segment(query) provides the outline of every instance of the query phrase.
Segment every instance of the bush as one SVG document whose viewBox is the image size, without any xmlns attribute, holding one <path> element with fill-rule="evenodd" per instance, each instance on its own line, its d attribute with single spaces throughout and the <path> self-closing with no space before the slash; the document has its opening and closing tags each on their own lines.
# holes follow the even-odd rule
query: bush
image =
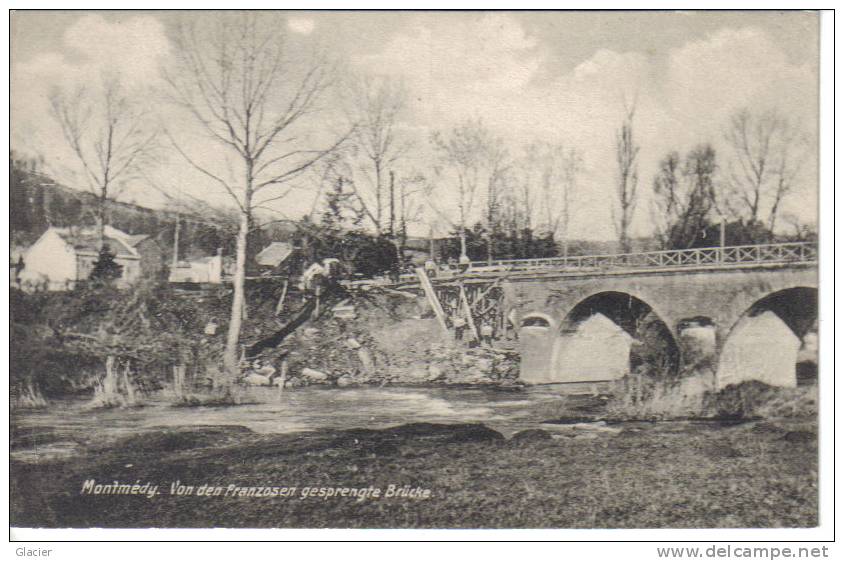
<svg viewBox="0 0 844 561">
<path fill-rule="evenodd" d="M 47 400 L 43 396 L 37 386 L 33 385 L 32 380 L 29 380 L 19 391 L 13 402 L 13 408 L 18 409 L 37 409 L 46 408 L 48 404 Z"/>
</svg>

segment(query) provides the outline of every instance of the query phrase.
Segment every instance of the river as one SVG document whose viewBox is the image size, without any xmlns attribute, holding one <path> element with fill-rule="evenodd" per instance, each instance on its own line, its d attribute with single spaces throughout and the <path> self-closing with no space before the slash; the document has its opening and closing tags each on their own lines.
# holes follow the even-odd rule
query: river
<svg viewBox="0 0 844 561">
<path fill-rule="evenodd" d="M 524 429 L 534 428 L 549 419 L 584 416 L 581 409 L 596 400 L 588 396 L 572 395 L 571 386 L 535 386 L 522 389 L 470 388 L 371 387 L 359 388 L 301 388 L 278 394 L 276 389 L 255 387 L 243 389 L 245 404 L 230 406 L 175 407 L 165 394 L 149 396 L 142 407 L 102 409 L 90 409 L 84 399 L 55 400 L 46 409 L 14 410 L 11 417 L 12 432 L 23 437 L 13 438 L 12 457 L 24 461 L 37 461 L 73 455 L 80 447 L 80 442 L 106 442 L 163 427 L 222 425 L 238 425 L 263 434 L 316 431 L 321 429 L 382 428 L 415 422 L 446 423 L 483 423 L 507 436 Z"/>
</svg>

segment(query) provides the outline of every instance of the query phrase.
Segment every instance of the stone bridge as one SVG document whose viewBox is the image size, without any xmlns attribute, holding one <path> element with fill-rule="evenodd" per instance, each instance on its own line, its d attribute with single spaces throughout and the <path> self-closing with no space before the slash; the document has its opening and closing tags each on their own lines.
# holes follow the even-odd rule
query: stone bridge
<svg viewBox="0 0 844 561">
<path fill-rule="evenodd" d="M 796 357 L 817 320 L 817 248 L 814 244 L 796 243 L 670 251 L 617 255 L 474 263 L 465 273 L 431 279 L 441 298 L 448 298 L 447 287 L 463 292 L 467 310 L 476 308 L 472 294 L 499 295 L 502 322 L 518 329 L 521 358 L 521 377 L 527 383 L 547 383 L 599 381 L 622 377 L 632 366 L 637 347 L 662 348 L 661 358 L 673 361 L 672 367 L 692 361 L 683 339 L 693 335 L 708 341 L 711 365 L 719 374 L 719 386 L 744 376 L 782 385 L 794 385 Z M 755 317 L 769 321 L 752 326 Z"/>
<path fill-rule="evenodd" d="M 599 379 L 586 373 L 579 377 L 572 368 L 559 364 L 563 350 L 583 322 L 600 313 L 623 329 L 634 340 L 641 335 L 640 328 L 648 322 L 661 322 L 669 346 L 676 349 L 681 360 L 681 336 L 687 329 L 710 328 L 714 331 L 713 351 L 717 358 L 741 319 L 771 311 L 802 340 L 817 317 L 817 267 L 809 263 L 761 264 L 736 267 L 603 273 L 599 274 L 564 274 L 506 280 L 504 289 L 519 328 L 522 362 L 520 376 L 529 383 L 545 383 Z M 598 354 L 613 351 L 602 337 L 597 345 L 593 345 L 590 351 Z"/>
</svg>

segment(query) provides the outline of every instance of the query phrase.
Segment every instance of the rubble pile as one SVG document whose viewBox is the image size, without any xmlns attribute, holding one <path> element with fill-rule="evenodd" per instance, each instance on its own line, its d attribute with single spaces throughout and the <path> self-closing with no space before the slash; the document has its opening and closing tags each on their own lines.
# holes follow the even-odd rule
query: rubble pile
<svg viewBox="0 0 844 561">
<path fill-rule="evenodd" d="M 262 365 L 271 364 L 280 372 L 283 360 L 288 364 L 284 378 L 284 387 L 297 387 L 317 385 L 348 387 L 378 385 L 518 385 L 518 355 L 512 351 L 489 347 L 470 347 L 456 343 L 443 334 L 435 319 L 427 316 L 424 303 L 398 295 L 385 294 L 371 295 L 353 298 L 345 302 L 340 313 L 327 312 L 299 329 L 275 348 L 266 351 L 257 359 Z M 279 384 L 278 378 L 267 383 Z M 354 306 L 354 315 L 347 310 Z"/>
</svg>

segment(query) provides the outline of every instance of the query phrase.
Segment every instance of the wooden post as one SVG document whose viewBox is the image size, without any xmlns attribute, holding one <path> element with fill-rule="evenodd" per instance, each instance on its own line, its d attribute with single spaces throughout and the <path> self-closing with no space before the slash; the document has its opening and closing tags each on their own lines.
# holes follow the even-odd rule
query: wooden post
<svg viewBox="0 0 844 561">
<path fill-rule="evenodd" d="M 282 293 L 277 304 L 275 311 L 275 315 L 279 315 L 283 310 L 284 306 L 284 302 L 287 294 L 288 289 L 289 279 L 285 279 Z"/>
<path fill-rule="evenodd" d="M 480 341 L 479 333 L 478 332 L 472 315 L 472 311 L 467 299 L 465 289 L 462 281 L 459 286 L 460 288 L 460 298 L 463 305 L 464 311 L 468 323 L 475 340 Z"/>
<path fill-rule="evenodd" d="M 281 373 L 279 379 L 277 380 L 278 390 L 278 398 L 280 399 L 283 392 L 284 386 L 286 380 L 288 368 L 288 363 L 286 358 L 283 358 L 281 365 Z"/>
<path fill-rule="evenodd" d="M 311 318 L 315 318 L 319 317 L 320 311 L 320 306 L 321 286 L 317 285 L 315 289 L 315 306 Z"/>
<path fill-rule="evenodd" d="M 133 386 L 130 379 L 130 375 L 131 369 L 129 360 L 126 360 L 123 375 L 123 380 L 126 391 L 127 397 L 127 402 L 131 405 L 135 405 L 135 395 Z"/>
<path fill-rule="evenodd" d="M 178 212 L 176 216 L 176 221 L 174 235 L 174 242 L 172 263 L 172 267 L 175 268 L 178 266 L 178 258 L 180 226 L 180 218 Z"/>
<path fill-rule="evenodd" d="M 184 372 L 185 368 L 183 365 L 174 365 L 173 369 L 174 379 L 173 383 L 174 385 L 174 392 L 178 400 L 182 400 L 183 396 Z"/>
<path fill-rule="evenodd" d="M 427 274 L 424 269 L 424 267 L 416 268 L 416 273 L 420 281 L 420 283 L 444 333 L 448 335 L 450 333 L 446 322 L 445 313 Z"/>
</svg>

